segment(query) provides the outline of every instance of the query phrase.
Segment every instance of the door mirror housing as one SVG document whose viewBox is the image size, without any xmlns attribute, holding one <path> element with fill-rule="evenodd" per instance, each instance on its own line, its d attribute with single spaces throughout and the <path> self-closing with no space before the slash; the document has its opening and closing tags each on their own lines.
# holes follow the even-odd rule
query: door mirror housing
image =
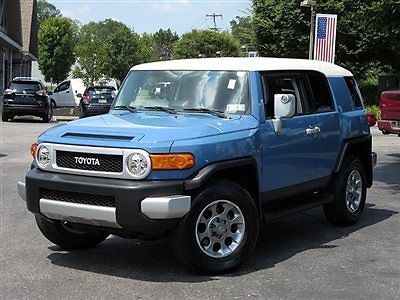
<svg viewBox="0 0 400 300">
<path fill-rule="evenodd" d="M 274 113 L 275 117 L 272 121 L 275 133 L 278 134 L 282 131 L 283 126 L 282 122 L 282 118 L 290 118 L 294 116 L 296 109 L 296 99 L 294 95 L 290 94 L 275 94 L 274 97 L 274 105 L 275 111 Z"/>
<path fill-rule="evenodd" d="M 49 91 L 46 93 L 50 96 L 53 95 L 53 92 Z"/>
<path fill-rule="evenodd" d="M 275 94 L 274 97 L 275 118 L 290 118 L 294 116 L 296 107 L 296 99 L 294 95 L 290 94 Z"/>
</svg>

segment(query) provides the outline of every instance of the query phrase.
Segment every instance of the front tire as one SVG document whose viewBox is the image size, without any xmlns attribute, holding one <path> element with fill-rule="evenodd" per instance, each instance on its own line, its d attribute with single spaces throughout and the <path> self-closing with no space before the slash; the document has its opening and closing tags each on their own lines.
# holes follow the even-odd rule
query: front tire
<svg viewBox="0 0 400 300">
<path fill-rule="evenodd" d="M 73 229 L 68 223 L 60 221 L 52 220 L 46 218 L 40 215 L 35 215 L 36 222 L 39 229 L 42 233 L 48 240 L 66 250 L 73 250 L 91 248 L 96 246 L 102 242 L 107 238 L 109 234 L 104 232 L 84 232 Z"/>
<path fill-rule="evenodd" d="M 189 267 L 202 273 L 219 273 L 228 271 L 242 264 L 250 255 L 255 248 L 258 237 L 260 225 L 260 218 L 256 204 L 248 192 L 235 183 L 228 181 L 220 181 L 207 187 L 194 197 L 191 210 L 180 222 L 171 234 L 171 242 L 179 258 Z"/>
<path fill-rule="evenodd" d="M 357 223 L 361 216 L 365 205 L 367 189 L 367 177 L 363 166 L 360 160 L 354 157 L 348 157 L 344 163 L 345 168 L 339 172 L 333 183 L 332 190 L 334 197 L 334 201 L 324 205 L 324 212 L 329 222 L 336 226 L 348 226 Z"/>
</svg>

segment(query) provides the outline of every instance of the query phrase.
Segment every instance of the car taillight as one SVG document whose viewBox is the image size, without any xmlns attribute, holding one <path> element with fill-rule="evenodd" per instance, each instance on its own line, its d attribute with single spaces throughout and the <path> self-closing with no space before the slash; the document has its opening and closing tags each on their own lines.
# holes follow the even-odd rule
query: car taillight
<svg viewBox="0 0 400 300">
<path fill-rule="evenodd" d="M 89 104 L 88 99 L 89 101 L 89 95 L 83 95 L 82 100 L 84 104 Z"/>
<path fill-rule="evenodd" d="M 8 89 L 7 88 L 4 92 L 5 95 L 10 95 L 14 93 L 14 90 Z"/>
<path fill-rule="evenodd" d="M 367 114 L 367 120 L 369 124 L 369 126 L 375 126 L 377 121 L 377 120 L 374 114 Z"/>
<path fill-rule="evenodd" d="M 47 91 L 45 90 L 40 90 L 36 92 L 37 95 L 42 96 L 46 96 L 47 95 Z"/>
</svg>

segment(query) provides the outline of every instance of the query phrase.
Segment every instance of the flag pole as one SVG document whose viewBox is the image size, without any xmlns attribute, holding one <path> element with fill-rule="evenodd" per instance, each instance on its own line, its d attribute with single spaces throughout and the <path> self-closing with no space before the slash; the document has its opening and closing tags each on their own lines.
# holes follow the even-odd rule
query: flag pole
<svg viewBox="0 0 400 300">
<path fill-rule="evenodd" d="M 303 7 L 310 7 L 311 11 L 310 33 L 309 50 L 309 59 L 312 60 L 313 58 L 314 45 L 315 33 L 315 17 L 316 15 L 315 8 L 317 4 L 317 1 L 315 0 L 305 0 L 301 2 L 300 6 Z"/>
</svg>

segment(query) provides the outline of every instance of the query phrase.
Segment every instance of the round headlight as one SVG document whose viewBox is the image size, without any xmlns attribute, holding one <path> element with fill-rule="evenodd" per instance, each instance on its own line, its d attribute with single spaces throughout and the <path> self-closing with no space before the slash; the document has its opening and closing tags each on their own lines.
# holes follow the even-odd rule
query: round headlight
<svg viewBox="0 0 400 300">
<path fill-rule="evenodd" d="M 127 159 L 127 168 L 130 174 L 136 179 L 143 179 L 149 174 L 151 170 L 151 162 L 150 158 L 146 153 L 136 152 L 131 154 L 130 154 Z"/>
<path fill-rule="evenodd" d="M 50 163 L 50 152 L 46 146 L 40 146 L 38 150 L 37 149 L 37 154 L 36 159 L 39 166 L 39 167 L 44 168 L 46 168 Z"/>
</svg>

